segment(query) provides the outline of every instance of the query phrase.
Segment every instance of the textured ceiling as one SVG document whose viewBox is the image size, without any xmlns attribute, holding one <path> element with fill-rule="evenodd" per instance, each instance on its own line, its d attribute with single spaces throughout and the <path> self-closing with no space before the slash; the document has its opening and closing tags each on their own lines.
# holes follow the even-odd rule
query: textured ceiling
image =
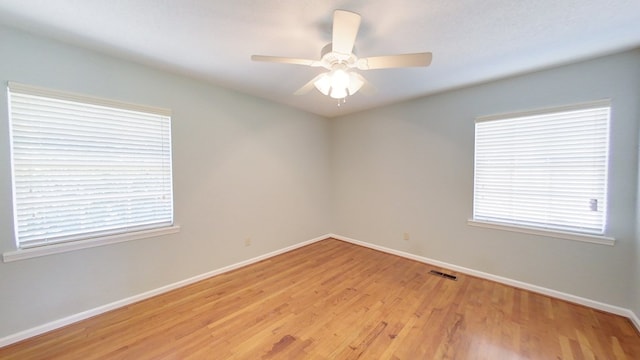
<svg viewBox="0 0 640 360">
<path fill-rule="evenodd" d="M 139 62 L 200 78 L 216 84 L 329 117 L 336 116 L 475 83 L 526 72 L 640 46 L 640 0 L 374 0 L 234 0 L 134 0 L 0 0 L 0 23 Z M 361 72 L 377 90 L 373 95 L 355 94 L 340 108 L 335 100 L 323 96 L 316 91 L 296 97 L 293 93 L 323 69 L 294 65 L 251 62 L 251 54 L 273 55 L 319 59 L 321 49 L 331 38 L 332 13 L 334 9 L 345 9 L 362 14 L 362 24 L 356 42 L 356 52 L 360 57 L 429 51 L 434 54 L 431 67 L 376 70 Z"/>
</svg>

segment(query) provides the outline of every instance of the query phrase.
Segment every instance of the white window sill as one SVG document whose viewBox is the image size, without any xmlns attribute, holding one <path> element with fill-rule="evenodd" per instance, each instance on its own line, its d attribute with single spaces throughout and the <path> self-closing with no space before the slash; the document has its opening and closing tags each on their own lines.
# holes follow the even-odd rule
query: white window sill
<svg viewBox="0 0 640 360">
<path fill-rule="evenodd" d="M 179 232 L 180 227 L 176 225 L 173 226 L 146 230 L 121 234 L 99 237 L 83 240 L 68 242 L 10 251 L 3 253 L 3 259 L 4 263 L 60 253 L 90 248 L 112 244 L 146 238 L 160 236 Z"/>
<path fill-rule="evenodd" d="M 615 238 L 605 236 L 574 233 L 555 230 L 512 225 L 469 219 L 467 222 L 468 225 L 473 226 L 494 229 L 514 232 L 537 235 L 557 238 L 578 241 L 611 246 L 615 245 Z"/>
</svg>

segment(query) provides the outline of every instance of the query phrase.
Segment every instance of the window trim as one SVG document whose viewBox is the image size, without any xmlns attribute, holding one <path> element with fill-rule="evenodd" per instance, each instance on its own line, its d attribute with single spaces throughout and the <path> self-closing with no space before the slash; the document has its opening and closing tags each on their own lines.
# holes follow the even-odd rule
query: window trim
<svg viewBox="0 0 640 360">
<path fill-rule="evenodd" d="M 63 241 L 30 245 L 20 245 L 17 233 L 17 227 L 15 193 L 12 197 L 14 236 L 14 249 L 2 253 L 3 261 L 7 262 L 95 247 L 128 241 L 171 234 L 179 232 L 180 226 L 175 224 L 175 216 L 172 215 L 171 223 L 167 223 L 156 227 L 142 228 L 134 228 L 129 231 L 125 230 L 120 232 L 97 234 L 86 233 Z M 170 109 L 131 103 L 118 100 L 113 100 L 70 92 L 50 89 L 8 81 L 7 86 L 8 91 L 50 98 L 58 100 L 77 102 L 86 104 L 120 109 L 137 112 L 142 112 L 171 118 L 172 113 Z M 15 192 L 13 172 L 13 156 L 11 156 L 11 169 L 12 192 Z M 175 205 L 172 194 L 172 213 Z M 172 160 L 168 166 L 173 167 Z M 170 191 L 173 195 L 173 185 Z M 172 148 L 169 153 L 171 158 Z M 10 143 L 14 139 L 10 137 Z"/>
<path fill-rule="evenodd" d="M 601 99 L 592 101 L 576 103 L 568 105 L 549 107 L 532 110 L 519 111 L 481 116 L 476 118 L 474 123 L 481 122 L 499 120 L 503 120 L 512 118 L 516 118 L 554 113 L 564 112 L 578 110 L 583 110 L 588 108 L 611 107 L 612 105 L 611 99 Z"/>
<path fill-rule="evenodd" d="M 86 103 L 99 106 L 112 107 L 134 111 L 151 113 L 166 116 L 171 116 L 172 113 L 170 109 L 144 105 L 127 102 L 118 100 L 114 100 L 93 96 L 58 90 L 54 90 L 46 88 L 9 81 L 7 87 L 13 91 L 28 93 L 31 95 L 40 96 L 63 100 Z"/>
<path fill-rule="evenodd" d="M 481 219 L 476 219 L 471 216 L 466 223 L 470 226 L 528 234 L 585 242 L 589 243 L 614 246 L 615 242 L 615 238 L 608 235 L 608 225 L 609 209 L 607 209 L 604 220 L 604 228 L 602 234 L 595 234 L 567 231 L 551 228 L 529 226 L 517 224 Z M 607 162 L 605 170 L 605 183 L 604 188 L 606 198 L 609 194 L 609 160 L 610 147 L 612 103 L 611 99 L 606 98 L 592 101 L 576 103 L 568 105 L 543 108 L 532 110 L 518 111 L 477 117 L 474 122 L 475 123 L 549 114 L 603 107 L 609 107 L 610 113 L 608 123 L 608 138 L 609 145 L 606 150 L 607 152 Z M 474 172 L 472 204 L 472 214 L 475 214 L 475 144 L 474 146 Z"/>
<path fill-rule="evenodd" d="M 561 231 L 553 229 L 536 228 L 511 224 L 494 222 L 481 220 L 467 219 L 467 224 L 471 226 L 490 229 L 507 231 L 525 234 L 544 236 L 561 239 L 577 241 L 603 245 L 615 246 L 615 238 L 603 235 L 595 235 L 579 233 Z"/>
<path fill-rule="evenodd" d="M 180 230 L 180 226 L 176 225 L 171 226 L 151 229 L 140 231 L 117 234 L 72 241 L 49 244 L 36 247 L 24 248 L 19 248 L 12 251 L 3 252 L 3 262 L 7 263 L 10 262 L 72 251 L 91 248 L 124 242 L 178 233 Z"/>
</svg>

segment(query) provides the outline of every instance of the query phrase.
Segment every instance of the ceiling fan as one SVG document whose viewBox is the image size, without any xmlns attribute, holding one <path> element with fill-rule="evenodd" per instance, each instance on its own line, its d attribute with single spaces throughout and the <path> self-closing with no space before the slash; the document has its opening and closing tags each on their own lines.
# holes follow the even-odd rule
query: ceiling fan
<svg viewBox="0 0 640 360">
<path fill-rule="evenodd" d="M 274 56 L 252 55 L 251 60 L 258 61 L 304 65 L 314 67 L 323 67 L 329 71 L 317 76 L 299 89 L 293 94 L 302 95 L 315 88 L 323 94 L 332 98 L 344 100 L 348 96 L 354 94 L 368 83 L 356 70 L 366 70 L 392 68 L 406 67 L 429 66 L 433 55 L 429 52 L 392 55 L 358 58 L 353 51 L 355 41 L 361 22 L 361 16 L 353 12 L 342 10 L 335 10 L 333 17 L 332 42 L 326 45 L 321 52 L 321 60 L 316 60 Z"/>
</svg>

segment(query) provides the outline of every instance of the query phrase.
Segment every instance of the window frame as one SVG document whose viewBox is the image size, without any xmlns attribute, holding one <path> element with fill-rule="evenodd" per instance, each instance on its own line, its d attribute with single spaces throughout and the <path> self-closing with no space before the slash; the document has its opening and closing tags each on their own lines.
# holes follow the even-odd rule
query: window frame
<svg viewBox="0 0 640 360">
<path fill-rule="evenodd" d="M 148 106 L 101 98 L 92 96 L 50 89 L 13 82 L 7 82 L 7 97 L 10 135 L 9 136 L 11 171 L 13 223 L 14 229 L 13 233 L 15 250 L 3 253 L 4 262 L 12 261 L 99 246 L 133 240 L 170 234 L 178 232 L 180 227 L 175 224 L 173 186 L 171 128 L 171 111 L 167 109 Z M 94 233 L 90 231 L 58 241 L 48 243 L 44 242 L 35 245 L 21 244 L 18 235 L 18 226 L 15 169 L 14 158 L 14 138 L 11 121 L 11 99 L 12 93 L 24 94 L 58 100 L 69 101 L 91 106 L 96 106 L 168 117 L 169 132 L 168 169 L 170 179 L 169 192 L 171 198 L 170 209 L 170 221 L 148 227 L 140 227 L 129 229 L 122 227 L 111 231 Z"/>
<path fill-rule="evenodd" d="M 471 226 L 493 229 L 572 240 L 605 245 L 615 245 L 615 239 L 607 234 L 608 230 L 607 226 L 609 213 L 609 203 L 608 198 L 609 194 L 608 187 L 609 168 L 611 160 L 609 156 L 611 143 L 610 144 L 612 116 L 612 104 L 610 99 L 599 100 L 563 106 L 551 107 L 528 111 L 515 112 L 478 117 L 475 121 L 476 124 L 480 122 L 505 120 L 533 116 L 538 116 L 604 107 L 609 107 L 609 115 L 607 123 L 606 137 L 607 145 L 606 147 L 604 177 L 605 177 L 604 188 L 604 194 L 607 206 L 603 219 L 604 223 L 602 233 L 592 233 L 557 229 L 546 227 L 538 227 L 514 223 L 475 218 L 476 210 L 476 168 L 477 134 L 474 130 L 474 172 L 472 200 L 472 216 L 468 219 L 467 224 Z"/>
</svg>

